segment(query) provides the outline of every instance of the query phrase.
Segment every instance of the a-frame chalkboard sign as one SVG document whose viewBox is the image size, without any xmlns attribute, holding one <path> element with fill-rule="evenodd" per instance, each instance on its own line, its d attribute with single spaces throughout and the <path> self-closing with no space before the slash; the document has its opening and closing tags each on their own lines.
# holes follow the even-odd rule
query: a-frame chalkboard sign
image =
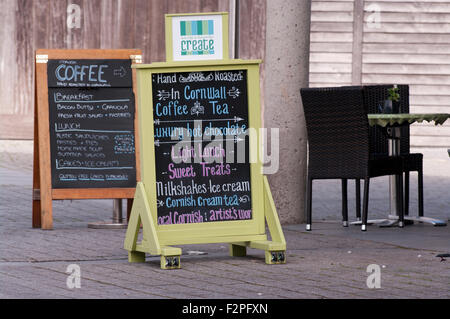
<svg viewBox="0 0 450 319">
<path fill-rule="evenodd" d="M 145 253 L 161 256 L 161 269 L 180 268 L 181 249 L 169 245 L 213 243 L 229 243 L 231 256 L 242 256 L 246 254 L 246 246 L 264 250 L 266 263 L 284 263 L 286 244 L 266 177 L 262 173 L 262 163 L 258 156 L 261 124 L 259 72 L 260 60 L 217 60 L 196 62 L 171 62 L 132 66 L 137 69 L 139 120 L 142 182 L 138 183 L 125 240 L 124 247 L 129 252 L 129 262 L 145 262 Z M 269 241 L 266 232 L 266 221 L 271 237 Z M 142 241 L 139 238 L 142 224 Z"/>
<path fill-rule="evenodd" d="M 135 70 L 131 68 L 131 63 L 141 63 L 141 51 L 134 49 L 109 50 L 93 49 L 68 50 L 60 49 L 41 49 L 36 51 L 35 76 L 34 160 L 33 169 L 33 227 L 53 229 L 52 200 L 77 199 L 114 199 L 127 198 L 130 207 L 135 191 L 136 183 L 140 178 L 136 107 L 135 98 Z"/>
</svg>

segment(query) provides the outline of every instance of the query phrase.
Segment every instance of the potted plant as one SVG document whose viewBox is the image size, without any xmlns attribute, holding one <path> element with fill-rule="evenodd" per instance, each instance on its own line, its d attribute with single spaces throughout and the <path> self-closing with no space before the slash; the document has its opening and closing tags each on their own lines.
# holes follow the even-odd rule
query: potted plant
<svg viewBox="0 0 450 319">
<path fill-rule="evenodd" d="M 388 96 L 386 101 L 385 99 L 380 107 L 381 114 L 382 113 L 388 113 L 386 114 L 395 113 L 399 113 L 400 111 L 400 97 L 399 90 L 396 84 L 393 87 L 388 89 Z"/>
<path fill-rule="evenodd" d="M 392 113 L 399 113 L 400 111 L 400 98 L 399 89 L 396 84 L 395 86 L 389 89 L 388 90 L 388 101 L 391 101 L 392 109 Z"/>
</svg>

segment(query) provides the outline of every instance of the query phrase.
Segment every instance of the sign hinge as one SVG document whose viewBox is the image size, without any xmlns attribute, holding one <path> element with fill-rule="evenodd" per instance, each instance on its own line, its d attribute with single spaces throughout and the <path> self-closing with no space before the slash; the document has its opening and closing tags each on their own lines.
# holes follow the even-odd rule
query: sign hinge
<svg viewBox="0 0 450 319">
<path fill-rule="evenodd" d="M 130 55 L 130 58 L 134 64 L 141 64 L 142 62 L 142 55 Z"/>
<path fill-rule="evenodd" d="M 48 61 L 48 55 L 36 55 L 36 63 L 47 63 Z"/>
</svg>

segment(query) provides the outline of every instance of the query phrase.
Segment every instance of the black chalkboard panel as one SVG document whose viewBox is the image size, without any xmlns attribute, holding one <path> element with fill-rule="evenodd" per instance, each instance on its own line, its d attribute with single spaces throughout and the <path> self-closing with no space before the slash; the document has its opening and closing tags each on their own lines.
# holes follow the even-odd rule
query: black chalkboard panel
<svg viewBox="0 0 450 319">
<path fill-rule="evenodd" d="M 60 61 L 50 60 L 48 67 L 49 87 L 48 91 L 49 101 L 50 145 L 52 176 L 52 188 L 91 188 L 136 187 L 135 130 L 134 126 L 135 112 L 135 101 L 131 81 L 124 79 L 128 76 L 131 80 L 130 60 L 108 60 L 104 61 L 88 60 L 79 60 L 74 64 L 69 65 L 108 65 L 104 72 L 106 84 L 117 87 L 96 86 L 88 82 L 92 79 L 83 78 L 83 82 L 69 82 L 67 87 L 51 81 L 51 76 L 60 65 L 65 65 Z M 106 69 L 122 68 L 125 72 L 123 77 L 116 79 Z"/>
<path fill-rule="evenodd" d="M 48 60 L 48 87 L 64 87 L 68 88 L 75 87 L 132 87 L 132 81 L 131 60 Z"/>
<path fill-rule="evenodd" d="M 172 224 L 231 221 L 252 219 L 250 168 L 249 157 L 247 75 L 247 70 L 223 71 L 162 73 L 152 75 L 154 131 L 158 225 Z"/>
</svg>

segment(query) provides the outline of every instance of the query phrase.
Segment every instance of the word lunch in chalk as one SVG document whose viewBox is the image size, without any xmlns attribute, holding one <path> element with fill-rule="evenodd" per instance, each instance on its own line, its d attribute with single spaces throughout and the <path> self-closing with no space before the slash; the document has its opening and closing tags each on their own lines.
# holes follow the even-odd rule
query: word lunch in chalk
<svg viewBox="0 0 450 319">
<path fill-rule="evenodd" d="M 219 160 L 226 157 L 226 152 L 222 145 L 215 145 L 202 147 L 201 143 L 197 143 L 197 144 L 193 146 L 189 145 L 183 145 L 183 147 L 178 147 L 172 146 L 170 154 L 172 161 L 180 161 L 185 163 L 190 161 L 191 159 L 195 159 L 199 160 L 203 159 L 212 160 Z"/>
</svg>

